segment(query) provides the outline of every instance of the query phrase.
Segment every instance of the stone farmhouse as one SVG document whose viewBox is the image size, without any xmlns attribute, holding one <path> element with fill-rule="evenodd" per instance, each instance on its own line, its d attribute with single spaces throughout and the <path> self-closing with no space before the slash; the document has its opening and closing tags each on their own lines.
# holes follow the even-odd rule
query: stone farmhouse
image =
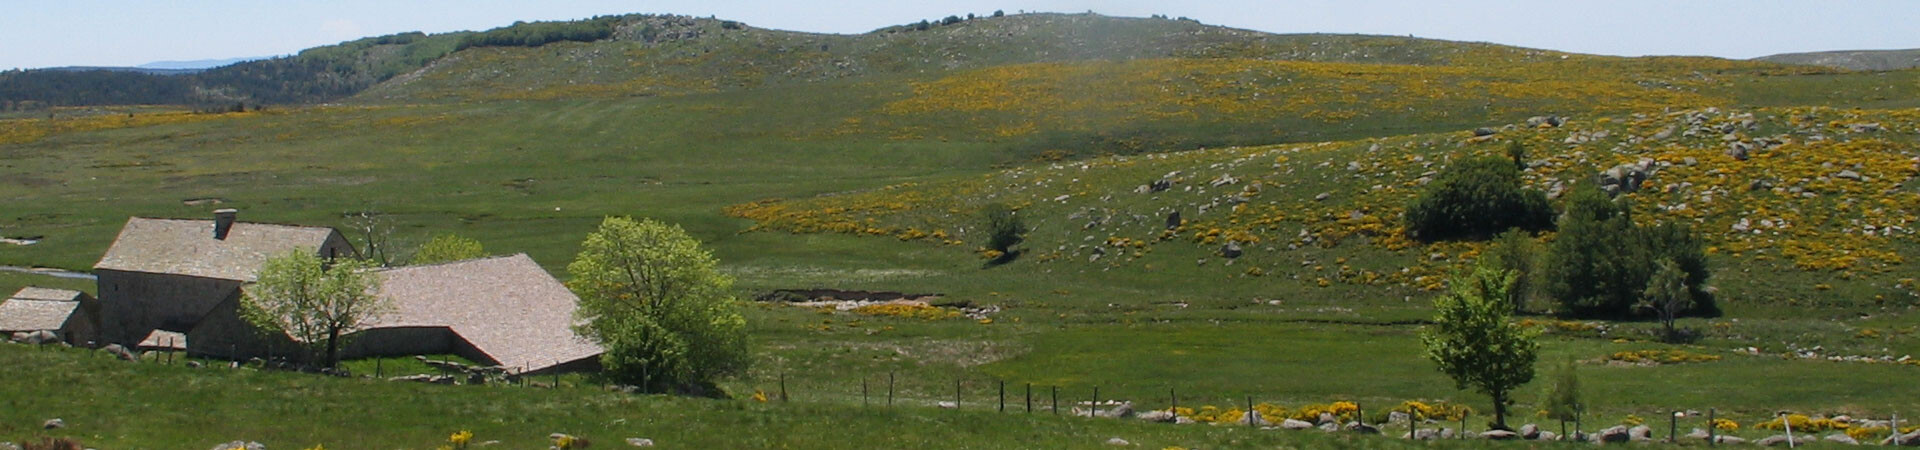
<svg viewBox="0 0 1920 450">
<path fill-rule="evenodd" d="M 58 339 L 72 345 L 85 346 L 99 341 L 99 303 L 91 296 L 79 291 L 31 287 L 25 287 L 0 303 L 0 334 L 11 336 L 15 333 L 28 333 L 42 331 L 52 332 Z"/>
<path fill-rule="evenodd" d="M 153 349 L 178 349 L 193 355 L 233 359 L 290 356 L 300 346 L 290 335 L 265 333 L 240 317 L 241 297 L 268 258 L 297 249 L 314 251 L 323 258 L 351 257 L 357 253 L 337 231 L 329 228 L 235 222 L 236 211 L 220 210 L 212 221 L 132 218 L 97 266 L 105 341 Z M 512 373 L 529 374 L 597 369 L 601 348 L 573 332 L 578 298 L 525 254 L 381 270 L 373 274 L 381 282 L 377 293 L 392 308 L 345 335 L 351 340 L 341 351 L 341 358 L 430 354 L 457 354 L 482 364 L 499 366 Z"/>
<path fill-rule="evenodd" d="M 237 210 L 216 210 L 214 220 L 183 220 L 130 217 L 113 244 L 94 267 L 98 279 L 97 290 L 102 308 L 101 322 L 104 342 L 134 346 L 156 331 L 186 333 L 220 303 L 239 299 L 243 285 L 254 281 L 267 258 L 298 249 L 311 249 L 326 258 L 354 256 L 355 250 L 338 231 L 323 227 L 307 227 L 236 222 Z"/>
</svg>

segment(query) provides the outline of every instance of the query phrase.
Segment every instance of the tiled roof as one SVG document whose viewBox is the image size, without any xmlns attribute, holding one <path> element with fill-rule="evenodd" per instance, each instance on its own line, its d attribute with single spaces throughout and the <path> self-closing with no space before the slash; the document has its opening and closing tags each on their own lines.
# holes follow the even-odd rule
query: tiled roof
<svg viewBox="0 0 1920 450">
<path fill-rule="evenodd" d="M 366 328 L 403 327 L 446 327 L 503 366 L 520 370 L 536 370 L 598 355 L 603 349 L 573 332 L 578 298 L 524 253 L 508 256 L 382 270 L 377 273 L 381 280 L 379 295 L 390 300 L 393 310 L 372 321 Z"/>
<path fill-rule="evenodd" d="M 79 298 L 84 293 L 70 290 L 29 287 L 22 289 L 0 304 L 0 330 L 11 331 L 59 330 L 79 306 Z"/>
<path fill-rule="evenodd" d="M 248 223 L 235 223 L 224 241 L 213 237 L 214 220 L 159 219 L 134 217 L 129 219 L 119 235 L 94 268 L 139 272 L 186 275 L 207 278 L 247 281 L 255 281 L 259 269 L 269 257 L 300 248 L 319 250 L 334 231 L 330 228 Z"/>
</svg>

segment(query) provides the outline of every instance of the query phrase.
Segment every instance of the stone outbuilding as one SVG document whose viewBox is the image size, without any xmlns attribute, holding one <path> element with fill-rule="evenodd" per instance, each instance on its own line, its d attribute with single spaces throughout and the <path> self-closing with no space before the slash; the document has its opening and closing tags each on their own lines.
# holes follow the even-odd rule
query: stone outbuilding
<svg viewBox="0 0 1920 450">
<path fill-rule="evenodd" d="M 51 331 L 61 340 L 75 346 L 90 346 L 99 341 L 99 303 L 91 296 L 81 291 L 33 287 L 25 287 L 0 303 L 0 335 L 9 336 L 17 332 Z"/>
<path fill-rule="evenodd" d="M 217 305 L 239 299 L 241 285 L 255 281 L 266 259 L 294 250 L 314 251 L 323 258 L 352 257 L 356 251 L 337 230 L 326 228 L 238 222 L 235 209 L 216 210 L 214 220 L 186 220 L 131 217 L 94 269 L 98 279 L 102 342 L 136 345 L 157 330 L 181 333 L 194 328 Z"/>
<path fill-rule="evenodd" d="M 431 354 L 456 354 L 482 365 L 498 366 L 510 373 L 527 374 L 597 370 L 601 348 L 573 331 L 579 298 L 525 254 L 426 265 L 383 269 L 374 272 L 379 282 L 377 295 L 392 308 L 345 335 L 350 341 L 339 351 L 342 359 Z M 220 304 L 187 334 L 191 353 L 234 359 L 290 355 L 301 346 L 288 335 L 263 333 L 239 316 L 237 298 Z"/>
</svg>

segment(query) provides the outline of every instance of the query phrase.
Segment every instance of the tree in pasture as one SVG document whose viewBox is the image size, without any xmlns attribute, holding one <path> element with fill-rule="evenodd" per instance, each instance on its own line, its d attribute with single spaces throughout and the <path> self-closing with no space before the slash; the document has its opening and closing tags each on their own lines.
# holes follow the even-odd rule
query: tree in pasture
<svg viewBox="0 0 1920 450">
<path fill-rule="evenodd" d="M 1458 389 L 1471 388 L 1490 396 L 1494 410 L 1493 429 L 1505 429 L 1506 410 L 1513 402 L 1511 391 L 1533 379 L 1538 346 L 1533 332 L 1509 321 L 1511 307 L 1507 299 L 1507 291 L 1513 283 L 1513 274 L 1484 267 L 1475 267 L 1470 271 L 1457 274 L 1450 280 L 1448 293 L 1435 301 L 1436 315 L 1431 326 L 1423 327 L 1420 334 L 1426 356 L 1455 381 Z"/>
<path fill-rule="evenodd" d="M 433 237 L 419 248 L 412 257 L 411 264 L 420 265 L 480 258 L 486 256 L 483 245 L 479 241 L 453 234 L 444 234 Z"/>
<path fill-rule="evenodd" d="M 715 258 L 680 227 L 654 221 L 609 216 L 582 244 L 582 249 L 567 269 L 573 279 L 566 284 L 582 300 L 577 314 L 585 321 L 578 331 L 606 348 L 601 360 L 609 375 L 619 382 L 638 386 L 650 392 L 715 392 L 714 380 L 743 373 L 748 364 L 744 321 L 730 291 L 732 279 L 718 271 Z"/>
</svg>

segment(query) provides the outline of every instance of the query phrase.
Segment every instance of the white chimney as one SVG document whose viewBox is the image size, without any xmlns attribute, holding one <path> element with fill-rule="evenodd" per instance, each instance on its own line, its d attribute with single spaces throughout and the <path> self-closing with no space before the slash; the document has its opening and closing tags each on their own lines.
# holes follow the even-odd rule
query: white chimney
<svg viewBox="0 0 1920 450">
<path fill-rule="evenodd" d="M 214 227 L 214 238 L 217 240 L 224 240 L 227 236 L 236 220 L 238 209 L 226 208 L 214 211 L 215 222 Z"/>
</svg>

